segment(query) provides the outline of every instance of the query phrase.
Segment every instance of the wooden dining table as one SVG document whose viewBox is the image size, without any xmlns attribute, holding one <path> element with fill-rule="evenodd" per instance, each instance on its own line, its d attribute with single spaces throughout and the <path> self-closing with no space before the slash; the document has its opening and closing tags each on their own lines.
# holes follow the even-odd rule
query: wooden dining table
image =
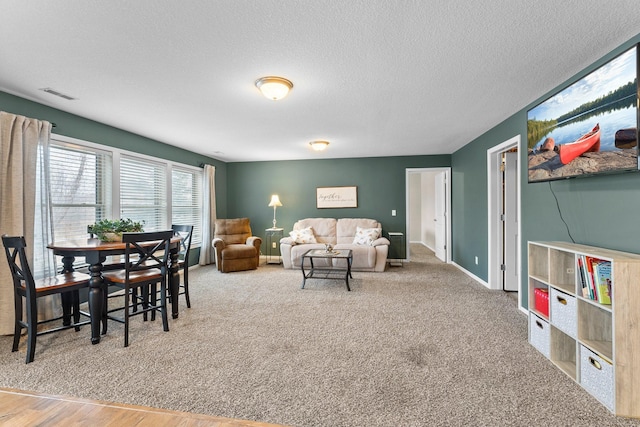
<svg viewBox="0 0 640 427">
<path fill-rule="evenodd" d="M 56 255 L 62 256 L 63 272 L 75 271 L 73 265 L 76 257 L 83 257 L 87 263 L 90 276 L 88 298 L 89 310 L 91 321 L 91 344 L 99 344 L 101 335 L 100 326 L 102 321 L 102 334 L 106 334 L 107 330 L 106 295 L 106 286 L 102 275 L 104 262 L 108 256 L 125 254 L 126 244 L 121 242 L 104 242 L 96 238 L 87 238 L 52 242 L 47 246 Z M 169 271 L 170 275 L 169 286 L 170 290 L 172 319 L 178 318 L 179 269 L 178 262 L 180 242 L 182 238 L 177 236 L 171 239 Z M 147 242 L 143 245 L 153 246 L 154 242 Z"/>
</svg>

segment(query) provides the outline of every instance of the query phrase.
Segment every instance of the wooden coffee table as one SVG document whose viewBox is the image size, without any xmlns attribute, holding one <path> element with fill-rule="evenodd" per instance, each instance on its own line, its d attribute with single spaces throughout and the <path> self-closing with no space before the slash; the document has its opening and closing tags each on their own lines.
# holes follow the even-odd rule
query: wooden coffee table
<svg viewBox="0 0 640 427">
<path fill-rule="evenodd" d="M 349 249 L 341 249 L 328 252 L 323 249 L 310 249 L 302 255 L 301 269 L 303 276 L 303 280 L 301 288 L 304 289 L 307 279 L 313 278 L 320 279 L 344 279 L 346 284 L 347 290 L 350 291 L 349 278 L 353 278 L 351 274 L 352 258 L 352 251 Z M 322 259 L 327 260 L 329 265 L 317 266 L 314 265 L 314 260 Z M 344 260 L 344 266 L 340 265 L 334 265 L 333 260 L 335 259 Z M 309 259 L 310 269 L 305 272 L 305 260 Z M 342 261 L 336 264 L 343 264 Z"/>
</svg>

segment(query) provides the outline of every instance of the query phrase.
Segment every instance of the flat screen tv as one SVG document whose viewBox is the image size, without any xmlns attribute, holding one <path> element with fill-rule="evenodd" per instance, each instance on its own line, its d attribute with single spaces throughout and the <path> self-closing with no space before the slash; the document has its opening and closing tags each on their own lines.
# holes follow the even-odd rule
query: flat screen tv
<svg viewBox="0 0 640 427">
<path fill-rule="evenodd" d="M 638 46 L 636 45 L 558 93 L 528 111 L 527 118 L 528 164 L 528 183 L 632 171 L 638 171 Z"/>
</svg>

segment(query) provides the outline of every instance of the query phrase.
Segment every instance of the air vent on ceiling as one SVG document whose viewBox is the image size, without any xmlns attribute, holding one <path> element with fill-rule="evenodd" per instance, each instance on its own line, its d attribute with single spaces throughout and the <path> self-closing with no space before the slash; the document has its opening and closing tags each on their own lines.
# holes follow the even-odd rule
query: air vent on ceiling
<svg viewBox="0 0 640 427">
<path fill-rule="evenodd" d="M 44 91 L 45 92 L 62 98 L 68 100 L 75 100 L 76 98 L 70 96 L 57 91 L 51 88 L 41 88 L 40 90 Z"/>
</svg>

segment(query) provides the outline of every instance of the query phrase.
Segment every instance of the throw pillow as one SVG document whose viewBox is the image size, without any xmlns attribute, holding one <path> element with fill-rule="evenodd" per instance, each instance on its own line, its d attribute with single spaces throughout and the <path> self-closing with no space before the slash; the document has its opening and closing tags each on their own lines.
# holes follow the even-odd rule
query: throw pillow
<svg viewBox="0 0 640 427">
<path fill-rule="evenodd" d="M 352 244 L 361 245 L 366 245 L 371 246 L 375 240 L 379 238 L 382 229 L 376 228 L 365 228 L 358 227 Z"/>
<path fill-rule="evenodd" d="M 296 230 L 291 231 L 289 234 L 291 238 L 295 241 L 295 243 L 301 244 L 308 243 L 317 243 L 312 227 L 307 227 L 307 228 Z"/>
</svg>

